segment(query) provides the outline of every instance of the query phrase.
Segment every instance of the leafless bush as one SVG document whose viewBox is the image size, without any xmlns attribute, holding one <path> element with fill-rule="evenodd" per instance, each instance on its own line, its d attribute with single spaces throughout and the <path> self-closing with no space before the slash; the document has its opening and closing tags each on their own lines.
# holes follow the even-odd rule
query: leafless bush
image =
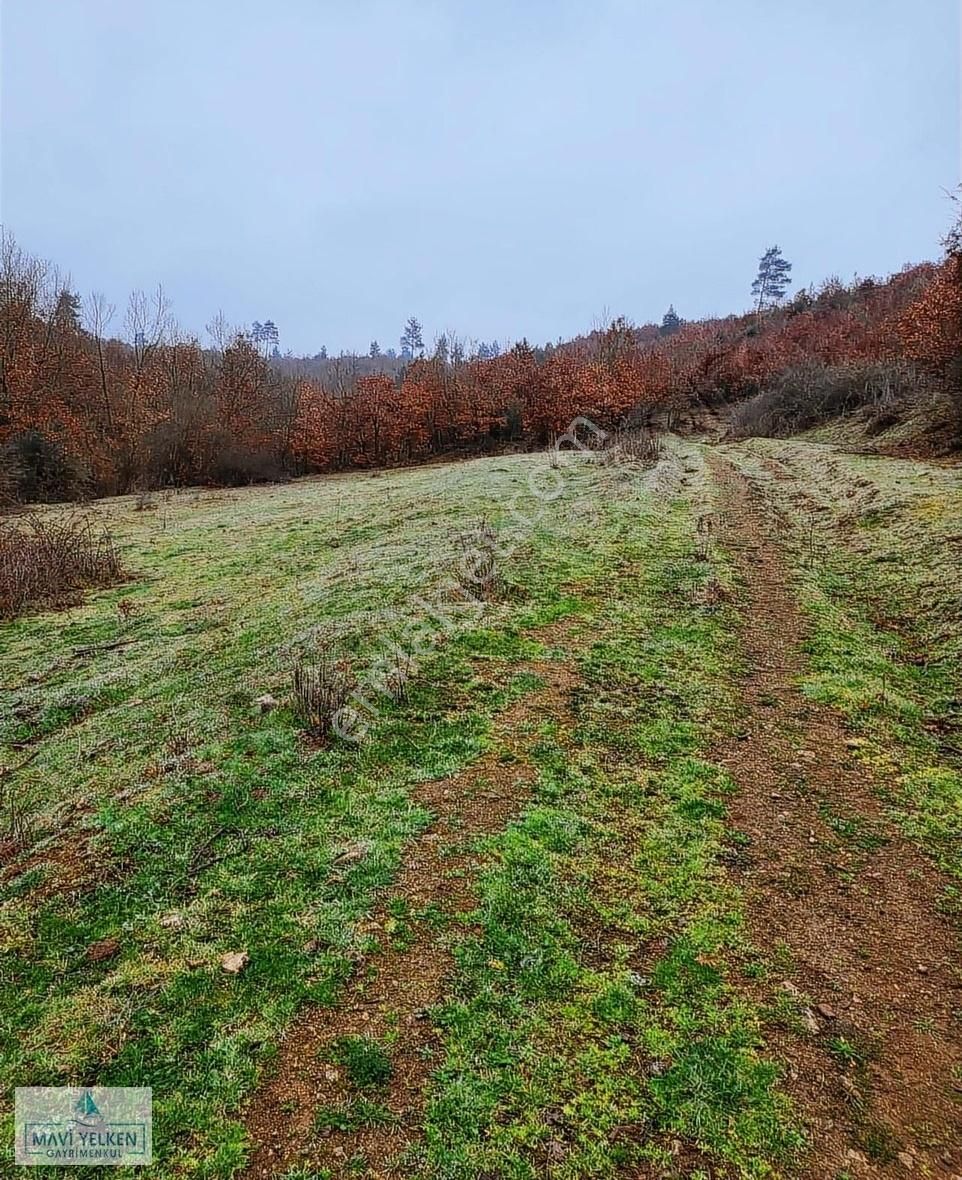
<svg viewBox="0 0 962 1180">
<path fill-rule="evenodd" d="M 731 417 L 732 432 L 739 437 L 757 436 L 784 437 L 861 409 L 867 409 L 873 416 L 892 423 L 897 420 L 898 410 L 919 387 L 919 376 L 910 364 L 900 361 L 861 362 L 832 366 L 814 360 L 787 370 L 779 375 L 771 387 L 735 407 Z"/>
<path fill-rule="evenodd" d="M 397 703 L 405 702 L 407 695 L 407 687 L 414 674 L 415 668 L 415 659 L 411 652 L 400 645 L 396 645 L 392 649 L 389 657 L 387 674 L 385 678 L 385 686 L 392 699 Z"/>
<path fill-rule="evenodd" d="M 657 462 L 662 453 L 662 446 L 660 438 L 655 431 L 647 428 L 638 428 L 616 432 L 616 444 L 627 460 L 648 464 Z"/>
<path fill-rule="evenodd" d="M 466 595 L 478 600 L 491 601 L 499 597 L 504 587 L 498 563 L 497 533 L 487 520 L 482 519 L 474 529 L 458 534 L 457 543 L 459 551 L 452 564 L 452 574 L 459 589 Z"/>
<path fill-rule="evenodd" d="M 350 661 L 330 647 L 322 647 L 312 662 L 302 657 L 295 658 L 292 675 L 295 707 L 298 716 L 315 737 L 326 739 L 332 736 L 339 712 L 345 707 L 357 684 Z"/>
<path fill-rule="evenodd" d="M 657 433 L 648 427 L 636 427 L 619 429 L 607 435 L 601 455 L 602 461 L 607 465 L 634 463 L 649 465 L 656 463 L 662 454 L 661 440 Z"/>
<path fill-rule="evenodd" d="M 45 517 L 31 517 L 23 520 L 0 522 L 0 617 L 12 618 L 30 606 L 56 605 L 69 602 L 80 589 L 109 585 L 123 579 L 124 571 L 107 528 L 97 528 L 90 516 L 75 516 L 59 520 Z"/>
</svg>

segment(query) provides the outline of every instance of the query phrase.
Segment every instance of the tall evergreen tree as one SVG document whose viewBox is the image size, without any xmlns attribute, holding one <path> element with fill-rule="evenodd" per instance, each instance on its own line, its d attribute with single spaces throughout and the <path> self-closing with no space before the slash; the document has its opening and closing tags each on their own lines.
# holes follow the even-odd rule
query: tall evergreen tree
<svg viewBox="0 0 962 1180">
<path fill-rule="evenodd" d="M 411 316 L 408 320 L 400 340 L 402 356 L 412 358 L 425 352 L 421 324 L 415 316 Z"/>
<path fill-rule="evenodd" d="M 780 248 L 776 245 L 768 248 L 760 258 L 758 272 L 751 289 L 757 314 L 777 305 L 785 295 L 791 283 L 790 273 L 793 265 L 783 258 Z"/>
<path fill-rule="evenodd" d="M 671 304 L 663 317 L 660 331 L 662 335 L 669 335 L 677 331 L 682 326 L 682 321 L 675 310 L 673 304 Z"/>
</svg>

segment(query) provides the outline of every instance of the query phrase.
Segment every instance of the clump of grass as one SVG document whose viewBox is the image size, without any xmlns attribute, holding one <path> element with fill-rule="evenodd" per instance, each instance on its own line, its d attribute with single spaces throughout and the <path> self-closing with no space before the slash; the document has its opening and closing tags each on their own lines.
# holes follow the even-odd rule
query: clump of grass
<svg viewBox="0 0 962 1180">
<path fill-rule="evenodd" d="M 373 1038 L 362 1036 L 347 1036 L 336 1041 L 332 1047 L 331 1060 L 344 1067 L 352 1084 L 361 1089 L 369 1089 L 385 1085 L 391 1078 L 393 1070 L 389 1055 L 382 1045 Z"/>
<path fill-rule="evenodd" d="M 18 767 L 0 771 L 0 841 L 7 843 L 14 848 L 24 848 L 34 839 L 36 821 L 35 809 L 31 797 L 20 791 L 14 790 L 10 777 Z M 24 766 L 32 759 L 29 755 L 20 765 Z"/>
<path fill-rule="evenodd" d="M 104 528 L 96 528 L 91 516 L 82 515 L 59 519 L 38 517 L 0 523 L 0 618 L 12 618 L 30 607 L 65 605 L 79 589 L 109 585 L 122 579 L 124 572 L 109 532 Z"/>
</svg>

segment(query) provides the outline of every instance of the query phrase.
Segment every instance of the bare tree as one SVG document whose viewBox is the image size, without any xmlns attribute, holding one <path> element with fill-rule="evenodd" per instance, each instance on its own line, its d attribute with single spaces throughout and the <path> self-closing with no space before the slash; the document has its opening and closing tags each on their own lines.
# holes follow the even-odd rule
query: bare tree
<svg viewBox="0 0 962 1180">
<path fill-rule="evenodd" d="M 173 325 L 170 302 L 159 284 L 149 297 L 142 291 L 135 291 L 130 295 L 125 320 L 125 330 L 133 345 L 136 368 L 138 372 L 142 371 L 154 351 L 173 338 Z"/>
<path fill-rule="evenodd" d="M 95 342 L 106 426 L 109 432 L 113 430 L 113 416 L 110 393 L 108 388 L 107 371 L 104 350 L 106 332 L 116 311 L 115 305 L 109 302 L 102 293 L 94 292 L 88 299 L 84 309 L 84 320 L 87 330 Z"/>
</svg>

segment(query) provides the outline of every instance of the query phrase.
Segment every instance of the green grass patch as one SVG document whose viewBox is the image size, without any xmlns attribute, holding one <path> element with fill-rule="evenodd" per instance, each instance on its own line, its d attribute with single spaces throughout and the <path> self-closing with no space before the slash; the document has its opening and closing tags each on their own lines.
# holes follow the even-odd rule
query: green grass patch
<svg viewBox="0 0 962 1180">
<path fill-rule="evenodd" d="M 445 1180 L 491 1175 L 517 1178 L 614 1176 L 645 1162 L 669 1165 L 672 1140 L 681 1138 L 709 1167 L 743 1177 L 773 1176 L 803 1145 L 779 1081 L 781 1072 L 763 1053 L 763 1016 L 738 986 L 742 968 L 757 961 L 744 939 L 739 896 L 725 881 L 727 777 L 698 754 L 733 721 L 733 704 L 725 681 L 737 657 L 732 614 L 692 605 L 691 583 L 714 573 L 696 559 L 694 521 L 687 504 L 655 503 L 640 491 L 608 506 L 595 534 L 611 557 L 597 584 L 582 587 L 595 626 L 580 662 L 584 680 L 570 734 L 550 724 L 533 751 L 540 771 L 532 805 L 523 817 L 488 845 L 488 865 L 480 879 L 479 932 L 458 942 L 455 994 L 437 1015 L 446 1054 L 430 1095 L 426 1145 L 415 1174 Z"/>
</svg>

